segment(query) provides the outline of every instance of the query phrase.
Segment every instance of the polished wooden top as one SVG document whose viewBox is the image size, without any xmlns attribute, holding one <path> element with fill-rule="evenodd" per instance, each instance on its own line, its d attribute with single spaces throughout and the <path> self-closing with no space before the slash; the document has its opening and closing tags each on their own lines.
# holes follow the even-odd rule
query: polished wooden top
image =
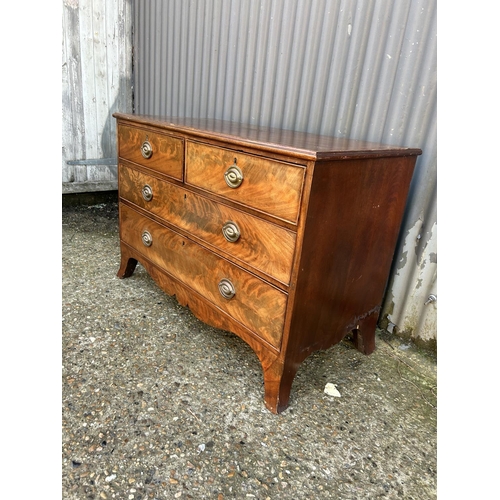
<svg viewBox="0 0 500 500">
<path fill-rule="evenodd" d="M 148 126 L 154 126 L 172 132 L 181 132 L 196 138 L 208 138 L 221 140 L 228 144 L 254 147 L 257 146 L 264 151 L 289 154 L 299 158 L 311 160 L 349 159 L 373 157 L 413 156 L 422 154 L 421 149 L 387 145 L 356 140 L 262 126 L 212 119 L 191 118 L 114 113 L 114 117 L 122 121 Z"/>
</svg>

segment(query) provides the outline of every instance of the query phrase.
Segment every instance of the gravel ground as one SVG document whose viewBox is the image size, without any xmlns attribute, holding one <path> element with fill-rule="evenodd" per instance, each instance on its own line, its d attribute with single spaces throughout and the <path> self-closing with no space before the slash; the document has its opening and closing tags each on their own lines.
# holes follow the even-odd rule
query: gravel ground
<svg viewBox="0 0 500 500">
<path fill-rule="evenodd" d="M 116 276 L 120 261 L 116 202 L 89 206 L 63 207 L 62 372 L 62 498 L 70 500 L 99 499 L 157 500 L 170 499 L 356 499 L 395 498 L 422 500 L 437 498 L 437 464 L 436 355 L 386 332 L 378 331 L 375 353 L 367 357 L 356 351 L 348 338 L 328 350 L 314 353 L 301 366 L 293 385 L 289 409 L 277 417 L 264 408 L 261 366 L 252 350 L 237 336 L 203 324 L 172 298 L 162 292 L 139 264 L 133 276 L 120 281 Z M 324 394 L 326 383 L 335 383 L 341 397 Z"/>
</svg>

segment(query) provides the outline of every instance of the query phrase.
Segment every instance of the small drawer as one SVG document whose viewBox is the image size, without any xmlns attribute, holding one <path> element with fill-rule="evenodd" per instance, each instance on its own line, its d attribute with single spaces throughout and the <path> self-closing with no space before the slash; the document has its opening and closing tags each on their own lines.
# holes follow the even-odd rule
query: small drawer
<svg viewBox="0 0 500 500">
<path fill-rule="evenodd" d="M 179 180 L 183 180 L 184 143 L 183 139 L 148 130 L 125 125 L 119 123 L 118 130 L 118 151 L 119 157 L 139 164 L 152 169 Z"/>
<path fill-rule="evenodd" d="M 278 349 L 281 342 L 287 298 L 286 294 L 183 236 L 145 217 L 126 205 L 120 203 L 120 235 L 121 239 L 163 270 L 197 292 L 226 313 Z"/>
<path fill-rule="evenodd" d="M 119 184 L 120 197 L 127 200 L 159 217 L 241 261 L 287 285 L 289 284 L 296 237 L 295 233 L 282 227 L 208 199 L 181 187 L 145 174 L 127 166 L 120 165 Z"/>
<path fill-rule="evenodd" d="M 305 168 L 287 163 L 204 144 L 188 141 L 186 157 L 186 182 L 192 185 L 282 219 L 293 223 L 297 222 L 305 172 Z"/>
</svg>

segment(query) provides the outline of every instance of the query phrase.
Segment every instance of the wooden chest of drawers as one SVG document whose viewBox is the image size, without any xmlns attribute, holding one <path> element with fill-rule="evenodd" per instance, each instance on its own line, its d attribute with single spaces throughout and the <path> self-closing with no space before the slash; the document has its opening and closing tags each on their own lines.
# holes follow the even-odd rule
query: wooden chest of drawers
<svg viewBox="0 0 500 500">
<path fill-rule="evenodd" d="M 276 414 L 287 407 L 293 379 L 301 362 L 313 351 L 330 347 L 352 332 L 356 347 L 367 355 L 375 349 L 375 330 L 416 159 L 421 150 L 395 147 L 212 120 L 149 117 L 116 113 L 118 129 L 120 233 L 121 263 L 118 276 L 124 278 L 132 275 L 138 260 L 161 288 L 191 310 L 201 321 L 237 334 L 250 345 L 260 360 L 263 370 L 266 407 Z"/>
</svg>

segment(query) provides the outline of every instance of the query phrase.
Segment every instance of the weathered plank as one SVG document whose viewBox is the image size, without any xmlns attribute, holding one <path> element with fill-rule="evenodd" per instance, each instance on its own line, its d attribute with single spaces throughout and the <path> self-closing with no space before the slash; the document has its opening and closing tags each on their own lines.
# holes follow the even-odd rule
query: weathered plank
<svg viewBox="0 0 500 500">
<path fill-rule="evenodd" d="M 69 183 L 74 182 L 84 183 L 94 190 L 108 189 L 110 182 L 116 182 L 116 172 L 105 165 L 85 164 L 68 164 L 68 161 L 116 157 L 116 125 L 111 114 L 117 110 L 132 110 L 132 8 L 129 0 L 63 0 L 62 87 L 62 170 L 63 192 L 74 192 Z"/>
</svg>

